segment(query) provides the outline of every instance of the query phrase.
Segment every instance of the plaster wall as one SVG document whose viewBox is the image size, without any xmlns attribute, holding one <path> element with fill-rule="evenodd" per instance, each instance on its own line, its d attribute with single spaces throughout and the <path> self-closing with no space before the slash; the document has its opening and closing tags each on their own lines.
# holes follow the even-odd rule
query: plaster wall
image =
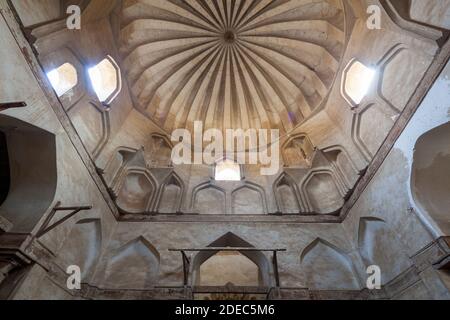
<svg viewBox="0 0 450 320">
<path fill-rule="evenodd" d="M 371 247 L 376 251 L 384 254 L 372 255 L 373 260 L 365 262 L 388 266 L 384 272 L 385 282 L 393 279 L 400 271 L 412 263 L 411 257 L 433 239 L 441 236 L 448 235 L 448 212 L 437 219 L 419 204 L 412 194 L 414 188 L 411 184 L 414 155 L 416 142 L 424 134 L 433 129 L 449 122 L 450 64 L 448 64 L 439 77 L 403 133 L 395 144 L 389 155 L 376 175 L 349 214 L 343 224 L 344 228 L 357 249 L 359 244 L 364 244 L 366 248 L 360 246 L 359 250 L 366 250 Z M 372 235 L 370 243 L 364 243 L 360 241 L 365 232 L 362 228 L 362 223 L 368 222 L 367 218 L 372 221 L 367 223 L 378 224 L 382 227 L 372 231 L 378 234 Z M 445 154 L 447 150 L 440 150 Z M 436 201 L 442 202 L 445 198 Z M 446 217 L 443 222 L 442 217 Z M 434 154 L 430 153 L 430 157 Z"/>
<path fill-rule="evenodd" d="M 41 211 L 39 224 L 35 219 L 33 224 L 13 223 L 9 232 L 17 234 L 36 234 L 44 219 L 58 202 L 64 207 L 81 206 L 92 206 L 92 210 L 81 212 L 50 232 L 39 238 L 39 242 L 53 255 L 52 261 L 63 270 L 85 254 L 79 247 L 83 243 L 71 233 L 79 222 L 88 219 L 99 221 L 98 236 L 93 237 L 93 243 L 88 243 L 101 255 L 116 225 L 112 210 L 108 206 L 98 188 L 95 184 L 80 156 L 50 105 L 29 65 L 25 55 L 26 49 L 21 50 L 6 23 L 4 17 L 8 15 L 5 10 L 5 3 L 1 1 L 0 34 L 2 44 L 0 51 L 2 58 L 0 69 L 2 76 L 0 80 L 0 103 L 6 103 L 16 101 L 24 101 L 28 106 L 22 109 L 12 109 L 1 112 L 0 117 L 13 121 L 15 119 L 32 124 L 55 136 L 56 148 L 56 165 L 57 185 L 48 207 Z M 65 295 L 61 290 L 55 288 L 47 291 L 43 283 L 42 291 L 35 296 L 31 293 L 27 293 L 27 297 L 60 297 Z M 40 150 L 29 149 L 28 158 L 39 157 Z M 59 213 L 50 221 L 50 225 L 62 218 L 67 213 Z M 41 195 L 38 184 L 33 196 L 38 200 Z M 34 279 L 35 272 L 42 275 L 42 271 L 33 271 L 29 277 Z M 20 170 L 29 170 L 27 163 L 17 163 L 25 167 Z M 17 297 L 25 297 L 26 287 Z M 93 274 L 85 274 L 86 280 Z M 75 240 L 76 244 L 68 245 Z M 63 247 L 72 249 L 65 251 Z M 42 278 L 37 277 L 34 281 Z"/>
</svg>

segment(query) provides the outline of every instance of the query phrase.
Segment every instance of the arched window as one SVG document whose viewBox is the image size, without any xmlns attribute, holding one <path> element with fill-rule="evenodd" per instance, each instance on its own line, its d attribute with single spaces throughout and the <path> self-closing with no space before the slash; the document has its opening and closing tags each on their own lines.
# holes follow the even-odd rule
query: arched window
<svg viewBox="0 0 450 320">
<path fill-rule="evenodd" d="M 242 180 L 242 176 L 241 169 L 240 165 L 230 160 L 226 159 L 220 161 L 216 163 L 214 173 L 214 179 L 217 181 L 238 181 Z"/>
<path fill-rule="evenodd" d="M 77 72 L 75 68 L 72 64 L 68 63 L 64 63 L 64 64 L 48 72 L 47 76 L 55 91 L 59 98 L 76 86 L 78 82 L 78 77 Z"/>
<path fill-rule="evenodd" d="M 368 94 L 376 75 L 376 70 L 368 67 L 356 60 L 352 60 L 344 71 L 343 85 L 342 89 L 344 97 L 348 100 L 348 102 L 354 106 L 359 105 L 367 94 Z"/>
<path fill-rule="evenodd" d="M 88 69 L 88 72 L 92 87 L 96 94 L 98 98 L 101 102 L 110 103 L 116 98 L 121 89 L 121 79 L 120 70 L 117 64 L 112 57 L 108 56 L 96 65 Z"/>
</svg>

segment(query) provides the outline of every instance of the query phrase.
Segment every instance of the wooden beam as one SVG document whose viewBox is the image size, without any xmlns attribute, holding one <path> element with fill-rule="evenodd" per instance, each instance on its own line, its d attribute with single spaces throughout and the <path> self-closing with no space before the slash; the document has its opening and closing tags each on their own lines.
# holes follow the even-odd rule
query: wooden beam
<svg viewBox="0 0 450 320">
<path fill-rule="evenodd" d="M 284 252 L 288 250 L 286 249 L 271 249 L 263 248 L 243 247 L 208 247 L 204 248 L 200 248 L 182 249 L 168 249 L 169 251 L 174 252 L 205 252 L 226 251 L 237 251 L 256 252 L 258 251 L 263 252 Z"/>
<path fill-rule="evenodd" d="M 353 193 L 342 209 L 340 217 L 343 221 L 364 192 L 389 155 L 395 144 L 405 129 L 427 95 L 449 60 L 450 56 L 450 41 L 447 41 L 437 54 L 431 65 L 425 73 L 420 83 L 401 114 L 368 167 L 364 175 L 357 184 Z"/>
<path fill-rule="evenodd" d="M 22 53 L 45 96 L 48 103 L 59 120 L 67 135 L 97 187 L 112 213 L 117 219 L 119 216 L 118 209 L 109 194 L 107 188 L 102 181 L 99 175 L 95 164 L 77 132 L 64 108 L 56 95 L 33 50 L 30 44 L 25 37 L 13 9 L 8 4 L 6 0 L 0 0 L 0 13 L 3 17 L 18 45 L 21 49 Z"/>
<path fill-rule="evenodd" d="M 22 108 L 27 106 L 28 105 L 24 102 L 10 102 L 8 103 L 0 103 L 0 112 L 3 111 L 14 108 Z"/>
</svg>

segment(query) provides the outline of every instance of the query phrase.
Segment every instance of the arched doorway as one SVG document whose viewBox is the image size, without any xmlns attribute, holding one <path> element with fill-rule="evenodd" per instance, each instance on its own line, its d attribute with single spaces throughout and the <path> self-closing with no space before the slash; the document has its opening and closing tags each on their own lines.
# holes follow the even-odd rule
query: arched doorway
<svg viewBox="0 0 450 320">
<path fill-rule="evenodd" d="M 56 147 L 55 135 L 40 128 L 34 126 L 12 117 L 0 115 L 0 169 L 1 173 L 0 210 L 0 215 L 11 224 L 11 232 L 30 232 L 52 204 L 56 192 L 57 180 Z"/>
</svg>

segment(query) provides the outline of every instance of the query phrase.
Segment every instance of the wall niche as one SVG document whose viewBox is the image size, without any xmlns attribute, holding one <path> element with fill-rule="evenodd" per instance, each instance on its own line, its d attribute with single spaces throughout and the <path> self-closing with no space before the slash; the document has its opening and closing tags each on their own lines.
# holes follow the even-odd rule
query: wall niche
<svg viewBox="0 0 450 320">
<path fill-rule="evenodd" d="M 126 174 L 117 197 L 116 203 L 121 209 L 127 213 L 142 213 L 151 212 L 153 198 L 156 190 L 156 182 L 149 172 L 136 169 L 131 169 Z"/>
<path fill-rule="evenodd" d="M 450 218 L 448 213 L 450 205 L 450 121 L 422 135 L 416 142 L 411 175 L 411 189 L 414 200 L 419 207 L 432 218 L 443 234 L 450 235 Z"/>
<path fill-rule="evenodd" d="M 232 214 L 246 214 L 251 215 L 266 214 L 267 212 L 265 203 L 265 199 L 264 190 L 258 186 L 251 184 L 247 184 L 232 192 Z"/>
<path fill-rule="evenodd" d="M 144 148 L 146 152 L 145 151 L 146 160 L 149 165 L 153 167 L 172 167 L 172 145 L 170 141 L 165 136 L 157 134 L 153 134 L 149 140 L 146 144 Z"/>
<path fill-rule="evenodd" d="M 148 240 L 143 237 L 139 237 L 115 250 L 109 260 L 106 267 L 104 285 L 108 288 L 135 289 L 145 289 L 154 287 L 158 281 L 160 264 L 160 254 L 152 244 Z"/>
<path fill-rule="evenodd" d="M 163 214 L 173 214 L 177 213 L 181 211 L 181 207 L 184 196 L 184 185 L 180 177 L 173 172 L 165 179 L 165 182 L 161 185 L 160 192 L 158 207 L 157 212 Z"/>
<path fill-rule="evenodd" d="M 298 195 L 298 191 L 297 186 L 294 180 L 287 174 L 283 173 L 275 182 L 273 190 L 274 190 L 277 207 L 278 211 L 284 214 L 298 214 L 300 211 L 300 201 Z"/>
<path fill-rule="evenodd" d="M 314 154 L 315 148 L 308 136 L 304 135 L 299 135 L 292 138 L 283 146 L 282 151 L 283 160 L 286 167 L 296 167 L 305 168 L 310 167 L 312 160 Z"/>
<path fill-rule="evenodd" d="M 320 170 L 311 173 L 305 180 L 303 184 L 303 189 L 307 198 L 308 207 L 310 212 L 320 214 L 335 214 L 344 204 L 344 195 L 341 193 L 339 188 L 331 171 L 324 170 Z"/>
<path fill-rule="evenodd" d="M 8 116 L 0 115 L 0 131 L 3 137 L 2 152 L 3 170 L 6 171 L 9 166 L 9 189 L 8 183 L 2 184 L 4 200 L 0 207 L 0 215 L 12 224 L 12 232 L 28 232 L 32 230 L 51 205 L 54 199 L 57 183 L 56 145 L 55 136 L 51 133 L 24 122 Z M 8 176 L 5 172 L 2 176 L 5 180 Z"/>
<path fill-rule="evenodd" d="M 237 286 L 269 286 L 271 282 L 271 266 L 267 258 L 262 252 L 256 251 L 213 251 L 209 252 L 199 252 L 192 261 L 192 271 L 193 269 L 192 281 L 193 285 L 198 286 L 203 285 L 210 286 L 231 284 Z M 233 248 L 253 248 L 253 245 L 231 232 L 229 232 L 212 242 L 206 247 L 224 248 L 228 247 Z"/>
<path fill-rule="evenodd" d="M 349 257 L 341 250 L 326 241 L 322 239 L 318 238 L 306 247 L 303 251 L 300 258 L 302 269 L 305 275 L 308 288 L 321 290 L 360 290 L 360 284 L 353 264 Z"/>
<path fill-rule="evenodd" d="M 194 211 L 200 214 L 206 214 L 213 215 L 226 214 L 226 196 L 225 191 L 218 187 L 211 185 L 207 184 L 202 186 L 201 186 L 194 190 L 193 197 L 194 197 L 193 206 Z"/>
</svg>

